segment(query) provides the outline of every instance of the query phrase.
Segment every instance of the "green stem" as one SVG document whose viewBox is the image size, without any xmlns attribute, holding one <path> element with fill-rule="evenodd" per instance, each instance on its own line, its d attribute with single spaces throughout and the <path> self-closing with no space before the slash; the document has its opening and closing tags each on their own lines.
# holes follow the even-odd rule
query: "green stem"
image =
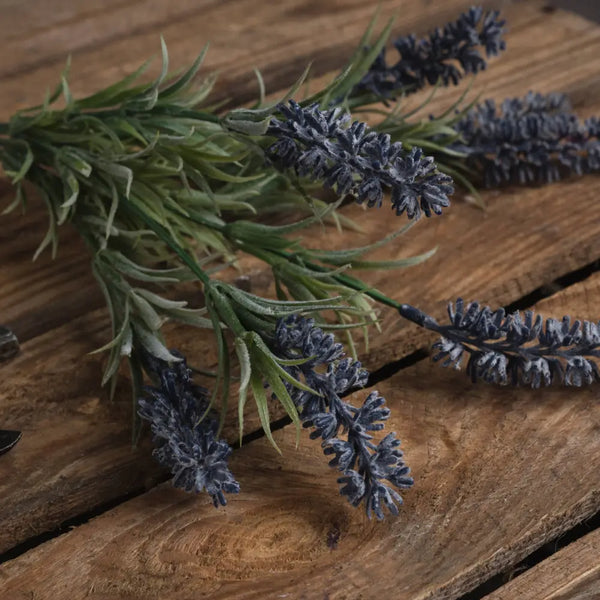
<svg viewBox="0 0 600 600">
<path fill-rule="evenodd" d="M 329 267 L 319 265 L 310 261 L 302 260 L 301 265 L 296 254 L 278 250 L 267 250 L 254 248 L 245 244 L 241 244 L 240 247 L 243 251 L 253 255 L 271 265 L 275 264 L 272 258 L 277 258 L 292 262 L 301 266 L 307 266 L 320 273 L 327 273 L 332 271 Z M 376 289 L 368 287 L 363 281 L 341 273 L 336 274 L 332 274 L 331 277 L 347 287 L 363 293 L 375 300 L 385 305 L 389 306 L 398 310 L 402 305 L 402 303 L 395 301 Z"/>
<path fill-rule="evenodd" d="M 139 218 L 151 229 L 155 232 L 157 236 L 179 256 L 179 258 L 183 261 L 205 286 L 210 285 L 211 281 L 209 276 L 200 268 L 196 262 L 171 236 L 165 228 L 158 223 L 133 203 L 127 197 L 122 197 L 121 202 L 126 209 L 132 214 Z"/>
</svg>

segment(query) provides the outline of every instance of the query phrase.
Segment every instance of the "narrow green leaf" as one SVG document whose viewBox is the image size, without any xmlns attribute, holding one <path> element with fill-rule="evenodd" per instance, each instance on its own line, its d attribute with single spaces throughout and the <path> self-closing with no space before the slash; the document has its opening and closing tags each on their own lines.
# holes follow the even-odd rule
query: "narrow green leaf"
<svg viewBox="0 0 600 600">
<path fill-rule="evenodd" d="M 142 90 L 147 88 L 147 85 L 139 86 L 135 88 L 130 87 L 132 83 L 138 79 L 147 69 L 152 60 L 148 60 L 132 73 L 115 83 L 100 91 L 81 99 L 76 102 L 77 107 L 81 109 L 99 108 L 118 105 L 129 97 L 139 94 Z"/>
<path fill-rule="evenodd" d="M 259 362 L 261 373 L 265 379 L 278 400 L 292 420 L 296 428 L 296 446 L 299 446 L 300 433 L 302 425 L 298 413 L 297 409 L 289 393 L 279 377 L 277 371 L 274 367 L 275 364 L 269 356 L 258 352 L 252 352 L 253 358 L 253 362 Z"/>
<path fill-rule="evenodd" d="M 12 177 L 12 184 L 14 185 L 21 181 L 27 174 L 32 165 L 34 161 L 34 157 L 33 153 L 29 144 L 23 141 L 22 145 L 26 148 L 25 157 L 19 169 Z"/>
<path fill-rule="evenodd" d="M 155 332 L 151 331 L 140 323 L 132 322 L 133 328 L 135 334 L 144 348 L 152 355 L 162 360 L 169 362 L 180 362 L 181 359 L 171 354 L 161 341 L 158 338 Z"/>
<path fill-rule="evenodd" d="M 268 407 L 268 400 L 263 385 L 261 377 L 256 373 L 252 373 L 251 378 L 251 385 L 261 424 L 267 438 L 279 454 L 282 454 L 273 437 L 270 426 L 270 419 Z"/>
<path fill-rule="evenodd" d="M 235 338 L 235 348 L 240 366 L 240 380 L 238 406 L 239 438 L 240 447 L 242 443 L 244 425 L 244 410 L 247 399 L 247 391 L 251 378 L 252 370 L 248 348 L 245 343 L 240 337 Z"/>
<path fill-rule="evenodd" d="M 355 269 L 380 269 L 384 270 L 398 268 L 403 268 L 416 265 L 422 263 L 435 254 L 437 247 L 436 247 L 429 251 L 416 256 L 401 259 L 385 261 L 368 261 L 356 260 L 351 262 L 352 268 Z"/>
<path fill-rule="evenodd" d="M 172 84 L 165 88 L 160 94 L 159 103 L 164 103 L 169 100 L 175 95 L 186 87 L 198 72 L 203 62 L 209 47 L 208 44 L 206 44 L 190 68 L 178 79 Z"/>
<path fill-rule="evenodd" d="M 129 295 L 137 312 L 151 332 L 155 332 L 159 331 L 163 323 L 163 319 L 158 314 L 147 300 L 141 296 L 138 295 L 132 290 Z"/>
</svg>

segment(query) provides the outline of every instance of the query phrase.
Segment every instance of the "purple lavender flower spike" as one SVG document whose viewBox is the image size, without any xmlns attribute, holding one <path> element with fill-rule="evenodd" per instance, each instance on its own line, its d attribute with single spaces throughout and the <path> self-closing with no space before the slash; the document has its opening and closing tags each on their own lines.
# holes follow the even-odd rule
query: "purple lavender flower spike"
<svg viewBox="0 0 600 600">
<path fill-rule="evenodd" d="M 399 37 L 393 43 L 400 57 L 395 64 L 388 64 L 384 48 L 353 92 L 353 96 L 365 90 L 383 101 L 393 99 L 398 95 L 414 93 L 427 85 L 434 85 L 440 82 L 445 86 L 458 84 L 465 74 L 475 74 L 485 69 L 488 64 L 478 48 L 483 48 L 487 57 L 495 56 L 505 49 L 505 43 L 503 39 L 505 20 L 500 20 L 498 11 L 484 12 L 481 7 L 472 7 L 455 21 L 445 25 L 443 29 L 436 29 L 426 38 L 418 39 L 413 35 Z"/>
<path fill-rule="evenodd" d="M 567 386 L 577 386 L 588 385 L 600 379 L 600 371 L 596 362 L 600 357 L 600 324 L 587 321 L 573 321 L 566 315 L 560 320 L 549 318 L 545 320 L 530 310 L 508 314 L 501 308 L 495 311 L 473 302 L 466 305 L 460 297 L 453 306 L 450 302 L 448 309 L 450 325 L 441 325 L 434 319 L 410 305 L 403 305 L 399 310 L 401 315 L 423 327 L 439 333 L 442 337 L 432 346 L 435 351 L 433 361 L 442 361 L 442 365 L 459 369 L 465 355 L 469 356 L 466 370 L 473 382 L 481 379 L 489 383 L 504 385 L 516 385 L 521 384 L 536 388 L 557 382 Z"/>
<path fill-rule="evenodd" d="M 440 215 L 450 203 L 448 196 L 454 192 L 451 177 L 437 171 L 433 158 L 424 156 L 421 149 L 414 147 L 407 153 L 399 142 L 391 143 L 390 135 L 373 131 L 364 123 L 357 121 L 350 123 L 350 116 L 339 108 L 323 111 L 317 104 L 304 108 L 291 99 L 288 106 L 280 104 L 279 109 L 284 119 L 272 118 L 267 134 L 276 138 L 266 153 L 280 169 L 294 169 L 299 176 L 322 181 L 324 186 L 335 190 L 339 198 L 350 194 L 359 203 L 366 203 L 368 207 L 382 207 L 384 191 L 391 191 L 392 207 L 399 216 L 405 212 L 409 219 L 419 219 L 423 213 L 429 218 L 432 214 Z"/>
<path fill-rule="evenodd" d="M 156 448 L 153 453 L 159 463 L 169 469 L 173 475 L 173 485 L 188 492 L 200 492 L 204 489 L 211 496 L 215 507 L 227 504 L 224 493 L 238 493 L 240 488 L 227 466 L 227 460 L 232 450 L 226 441 L 217 438 L 218 422 L 210 413 L 201 419 L 209 404 L 207 390 L 193 384 L 185 361 L 171 365 L 153 358 L 145 361 L 146 366 L 160 382 L 160 387 L 145 387 L 146 396 L 138 400 L 138 414 L 150 422 Z"/>
<path fill-rule="evenodd" d="M 550 183 L 572 174 L 590 173 L 600 170 L 600 130 L 597 119 L 592 118 L 582 123 L 572 112 L 566 95 L 553 93 L 545 95 L 529 92 L 524 98 L 507 98 L 498 107 L 493 100 L 488 100 L 472 109 L 453 126 L 462 139 L 449 147 L 465 154 L 467 167 L 482 173 L 484 184 L 488 187 L 510 184 Z"/>
<path fill-rule="evenodd" d="M 288 390 L 298 409 L 305 426 L 314 428 L 310 435 L 312 439 L 321 438 L 325 455 L 332 457 L 329 464 L 344 474 L 338 480 L 340 491 L 354 507 L 364 503 L 368 517 L 373 514 L 379 519 L 384 519 L 384 506 L 393 514 L 398 514 L 398 505 L 402 503 L 402 498 L 391 486 L 399 489 L 410 488 L 413 483 L 399 447 L 401 442 L 391 432 L 376 445 L 370 432 L 381 431 L 391 412 L 384 405 L 386 400 L 376 392 L 371 392 L 361 407 L 356 407 L 342 400 L 341 396 L 367 384 L 368 373 L 358 362 L 345 357 L 341 345 L 336 343 L 331 334 L 326 334 L 309 319 L 296 315 L 278 321 L 272 352 L 284 359 L 309 359 L 299 365 L 285 367 L 294 378 L 305 381 L 318 395 L 288 385 Z"/>
</svg>

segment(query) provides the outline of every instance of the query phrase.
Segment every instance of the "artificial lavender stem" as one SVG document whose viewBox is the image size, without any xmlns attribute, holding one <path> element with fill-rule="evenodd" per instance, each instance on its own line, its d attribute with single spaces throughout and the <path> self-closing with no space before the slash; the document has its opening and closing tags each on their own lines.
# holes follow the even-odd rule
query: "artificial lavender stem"
<svg viewBox="0 0 600 600">
<path fill-rule="evenodd" d="M 443 29 L 436 29 L 426 38 L 418 39 L 413 35 L 399 37 L 393 43 L 400 57 L 394 65 L 387 62 L 384 49 L 352 93 L 357 96 L 362 92 L 367 92 L 382 100 L 394 99 L 397 95 L 414 93 L 428 84 L 456 85 L 467 74 L 471 73 L 475 74 L 485 69 L 487 65 L 480 49 L 484 49 L 486 57 L 495 56 L 505 49 L 503 37 L 505 21 L 500 19 L 497 11 L 484 12 L 481 7 L 471 7 L 468 11 L 460 15 L 456 21 L 446 24 Z"/>
<path fill-rule="evenodd" d="M 501 308 L 495 311 L 474 302 L 465 305 L 460 297 L 454 305 L 448 304 L 449 325 L 440 325 L 436 320 L 410 305 L 403 304 L 398 311 L 402 316 L 425 328 L 439 333 L 442 337 L 432 347 L 438 351 L 434 357 L 434 361 L 443 361 L 442 365 L 460 369 L 464 355 L 469 354 L 467 373 L 475 383 L 479 378 L 487 382 L 508 385 L 524 384 L 536 388 L 558 382 L 567 386 L 580 386 L 590 384 L 600 379 L 600 371 L 596 362 L 600 357 L 600 325 L 589 321 L 572 320 L 568 315 L 559 320 L 551 318 L 545 320 L 530 310 L 508 314 Z"/>
<path fill-rule="evenodd" d="M 451 177 L 437 171 L 433 158 L 425 156 L 420 148 L 414 147 L 409 151 L 405 151 L 399 142 L 392 143 L 389 134 L 373 132 L 365 123 L 357 121 L 350 123 L 350 115 L 339 108 L 322 111 L 317 104 L 305 108 L 291 99 L 288 106 L 281 104 L 279 110 L 284 119 L 272 118 L 267 134 L 277 139 L 268 149 L 267 154 L 280 169 L 293 169 L 300 176 L 323 182 L 324 186 L 334 190 L 339 197 L 353 196 L 358 203 L 366 203 L 368 207 L 382 207 L 384 191 L 390 191 L 392 207 L 398 216 L 405 213 L 409 219 L 418 219 L 422 216 L 440 215 L 450 203 L 448 196 L 454 192 Z"/>
<path fill-rule="evenodd" d="M 393 514 L 398 514 L 398 505 L 402 503 L 402 498 L 396 490 L 411 487 L 413 483 L 399 447 L 401 442 L 391 432 L 375 445 L 371 432 L 381 431 L 391 412 L 384 405 L 385 399 L 375 391 L 370 393 L 361 407 L 355 407 L 340 398 L 349 390 L 366 385 L 368 373 L 358 362 L 345 357 L 341 344 L 335 342 L 332 334 L 326 334 L 309 319 L 295 315 L 278 321 L 272 350 L 282 358 L 294 360 L 305 359 L 300 365 L 285 368 L 295 379 L 303 379 L 317 394 L 289 386 L 288 389 L 299 411 L 305 427 L 312 427 L 311 439 L 321 438 L 325 455 L 332 456 L 329 464 L 342 472 L 340 493 L 354 506 L 364 503 L 367 515 L 375 514 L 378 519 L 384 519 L 383 505 Z"/>
</svg>

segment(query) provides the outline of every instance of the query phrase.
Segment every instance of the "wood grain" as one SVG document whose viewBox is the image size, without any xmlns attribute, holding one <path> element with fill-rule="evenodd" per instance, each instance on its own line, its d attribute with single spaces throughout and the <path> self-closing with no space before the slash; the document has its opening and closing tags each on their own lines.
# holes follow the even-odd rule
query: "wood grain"
<svg viewBox="0 0 600 600">
<path fill-rule="evenodd" d="M 127 494 L 150 486 L 164 476 L 149 459 L 147 450 L 132 453 L 129 442 L 129 396 L 125 385 L 113 407 L 98 386 L 102 359 L 84 356 L 107 340 L 108 328 L 104 312 L 91 310 L 102 305 L 102 299 L 90 275 L 88 257 L 72 231 L 67 230 L 58 263 L 45 258 L 32 265 L 29 258 L 43 233 L 44 216 L 35 212 L 21 220 L 16 216 L 9 217 L 1 233 L 0 303 L 4 319 L 26 343 L 20 360 L 0 367 L 4 380 L 0 405 L 0 423 L 24 429 L 25 436 L 19 447 L 2 463 L 11 473 L 0 483 L 4 501 L 0 520 L 6 525 L 0 533 L 0 549 L 4 550 L 69 518 Z M 443 218 L 420 223 L 408 235 L 382 251 L 381 256 L 391 257 L 412 255 L 439 245 L 438 255 L 429 262 L 391 277 L 364 276 L 392 296 L 441 313 L 445 301 L 463 293 L 496 304 L 508 303 L 557 276 L 595 260 L 600 254 L 600 221 L 593 216 L 596 204 L 595 179 L 591 177 L 533 190 L 513 190 L 487 195 L 489 210 L 485 213 L 458 200 Z M 552 65 L 575 47 L 586 59 L 559 77 L 562 84 L 591 96 L 598 77 L 592 58 L 600 46 L 598 29 L 579 18 L 565 13 L 541 14 L 537 4 L 510 9 L 507 14 L 513 26 L 506 58 L 494 65 L 501 73 L 497 80 L 485 73 L 482 85 L 495 94 L 521 93 L 524 85 L 521 78 L 511 85 L 515 69 L 531 83 L 539 76 L 539 87 L 551 86 L 551 79 L 535 61 L 522 62 L 522 52 L 538 52 L 538 60 Z M 374 352 L 365 358 L 369 367 L 376 368 L 406 354 L 424 342 L 417 330 L 400 324 L 393 313 L 385 312 L 386 338 L 372 336 Z M 368 220 L 355 205 L 346 212 L 366 226 L 363 234 L 338 235 L 316 229 L 306 234 L 308 240 L 335 247 L 368 243 L 397 228 L 399 222 L 381 210 L 368 213 Z M 210 364 L 212 347 L 196 333 L 177 330 L 168 335 L 171 345 L 180 347 L 193 358 L 202 357 Z M 267 292 L 268 276 L 254 260 L 241 263 L 259 293 Z M 531 32 L 546 31 L 550 37 L 532 50 Z M 76 455 L 80 478 L 73 477 L 69 461 Z M 357 34 L 365 24 L 357 18 L 348 25 Z M 93 414 L 88 423 L 80 413 L 80 405 Z M 448 97 L 437 100 L 440 106 L 458 91 L 450 90 Z M 589 99 L 584 108 L 600 108 Z M 577 200 L 576 212 L 570 197 Z M 313 19 L 320 14 L 314 6 Z"/>
<path fill-rule="evenodd" d="M 262 439 L 235 453 L 230 466 L 238 476 L 244 493 L 230 499 L 228 508 L 216 511 L 205 497 L 193 497 L 163 485 L 4 565 L 0 573 L 6 598 L 64 598 L 68 596 L 109 599 L 194 598 L 226 599 L 291 598 L 321 599 L 390 598 L 417 600 L 457 598 L 491 576 L 510 567 L 535 549 L 600 510 L 600 408 L 595 387 L 578 390 L 555 388 L 536 391 L 471 384 L 463 374 L 424 361 L 399 373 L 379 386 L 393 412 L 387 430 L 400 431 L 407 458 L 416 478 L 415 488 L 404 493 L 405 503 L 399 518 L 380 523 L 368 521 L 361 511 L 352 509 L 337 493 L 334 473 L 327 465 L 319 445 L 303 435 L 299 450 L 295 448 L 295 434 L 291 426 L 276 433 L 283 454 L 280 458 Z M 600 291 L 600 274 L 539 303 L 538 308 L 547 316 L 600 317 L 596 299 Z"/>
<path fill-rule="evenodd" d="M 150 56 L 159 53 L 159 35 L 163 34 L 169 46 L 174 64 L 189 63 L 207 41 L 211 41 L 211 51 L 206 63 L 207 70 L 219 69 L 223 75 L 216 88 L 220 98 L 233 96 L 237 102 L 256 95 L 257 87 L 251 68 L 257 67 L 265 71 L 268 90 L 281 89 L 294 81 L 310 61 L 315 59 L 315 74 L 321 74 L 339 68 L 356 44 L 376 9 L 370 4 L 355 0 L 322 3 L 311 1 L 282 0 L 275 3 L 250 0 L 221 1 L 163 0 L 96 0 L 92 2 L 67 4 L 64 0 L 58 0 L 54 11 L 55 1 L 23 5 L 17 12 L 12 4 L 0 7 L 0 21 L 9 35 L 11 51 L 0 57 L 0 104 L 4 118 L 17 108 L 38 103 L 45 87 L 54 87 L 67 55 L 72 54 L 73 91 L 78 94 L 90 93 L 135 69 Z M 380 4 L 382 22 L 394 14 L 401 14 L 402 19 L 397 28 L 398 32 L 424 31 L 453 17 L 470 4 L 464 0 L 449 0 L 436 7 L 426 0 L 383 0 Z M 24 23 L 32 23 L 25 30 Z M 14 35 L 9 33 L 14 24 Z"/>
<path fill-rule="evenodd" d="M 600 566 L 598 558 L 600 554 L 600 530 L 595 530 L 565 547 L 539 564 L 516 577 L 497 591 L 485 597 L 485 600 L 512 600 L 516 598 L 520 600 L 594 600 L 598 598 L 600 587 Z"/>
</svg>

